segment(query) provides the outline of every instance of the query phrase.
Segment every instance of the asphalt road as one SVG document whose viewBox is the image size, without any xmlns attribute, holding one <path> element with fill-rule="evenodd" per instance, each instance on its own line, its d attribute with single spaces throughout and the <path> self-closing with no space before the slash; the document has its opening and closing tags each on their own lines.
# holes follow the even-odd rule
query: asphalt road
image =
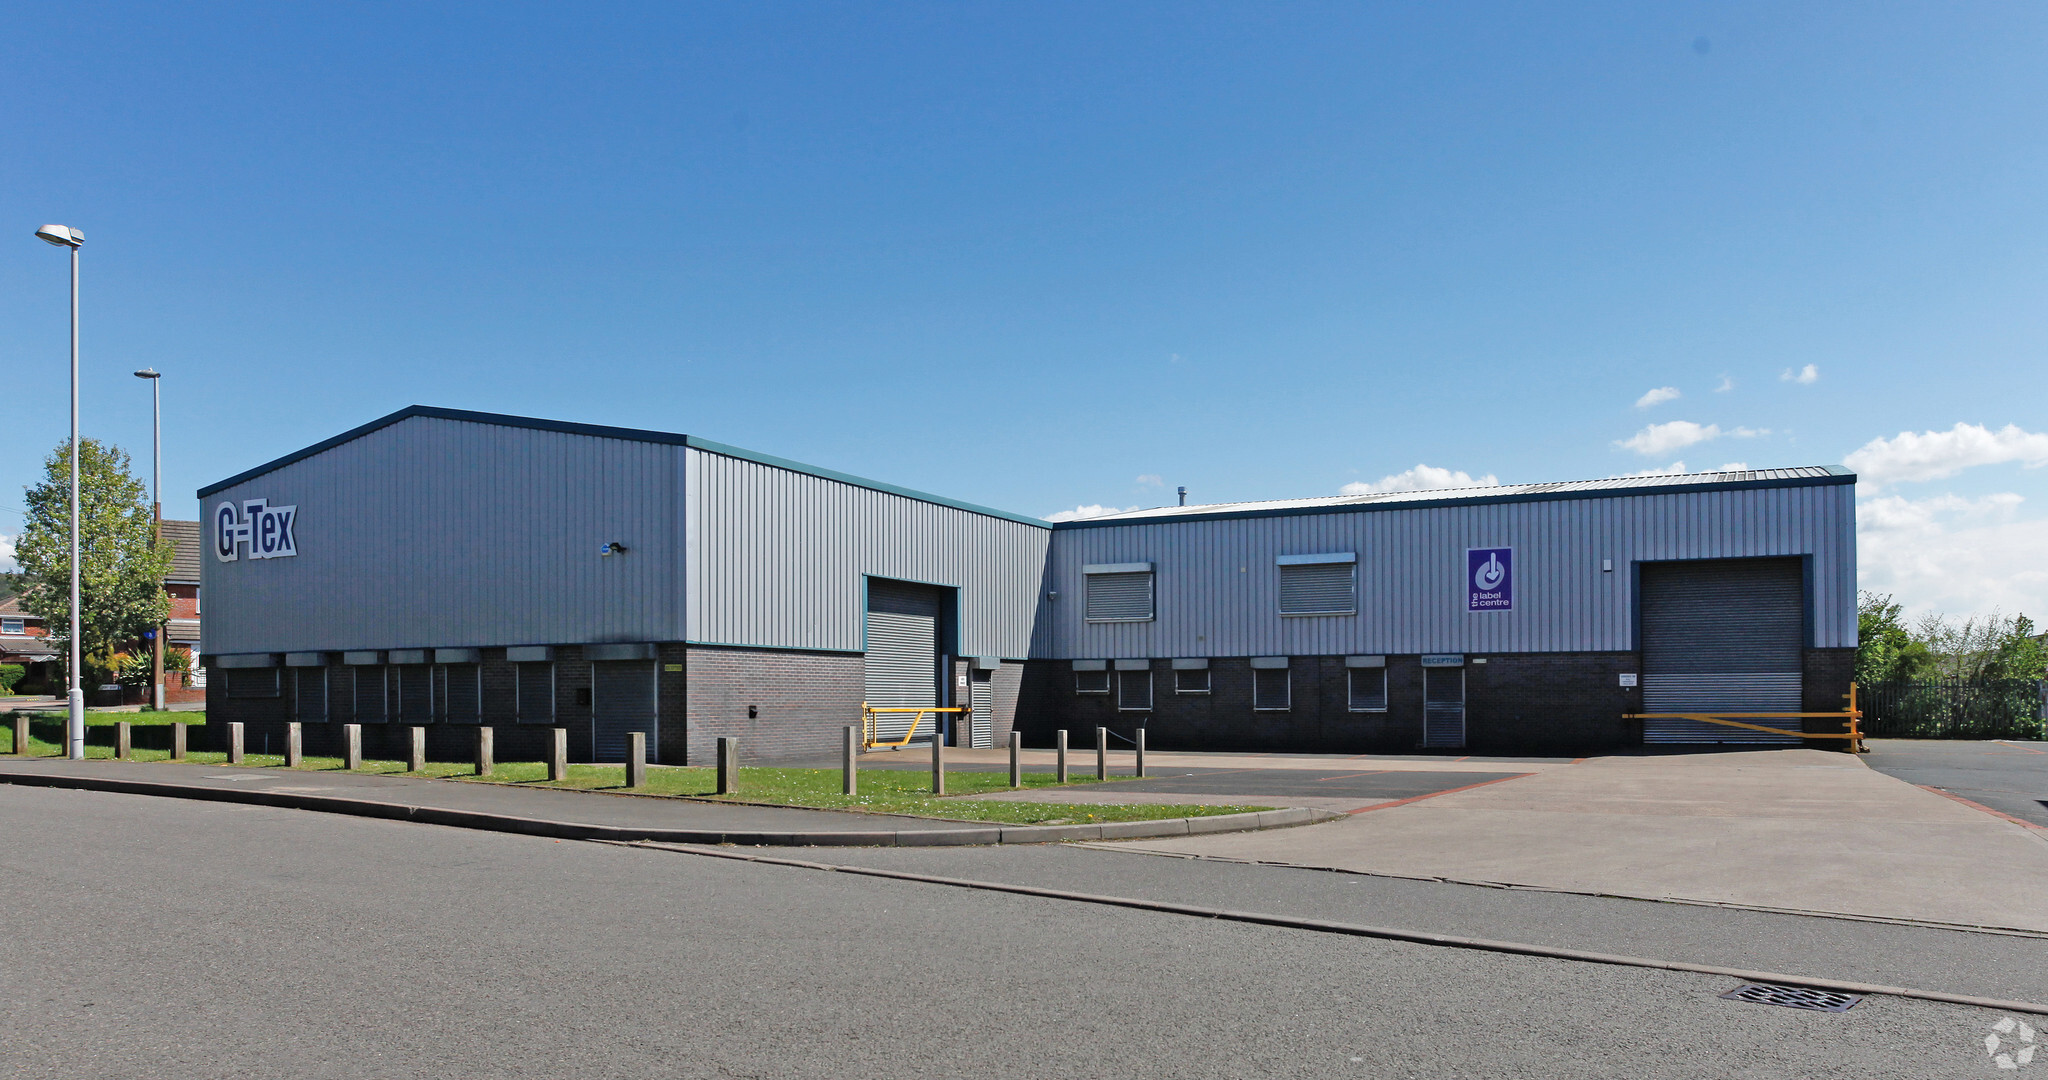
<svg viewBox="0 0 2048 1080">
<path fill-rule="evenodd" d="M 2048 742 L 1994 741 L 1901 740 L 1869 740 L 1871 751 L 1864 760 L 1873 768 L 1913 784 L 1937 788 L 2001 812 L 2048 828 Z"/>
<path fill-rule="evenodd" d="M 644 850 L 287 811 L 73 791 L 0 788 L 0 871 L 9 912 L 0 930 L 0 1074 L 36 1077 L 444 1077 L 448 1076 L 901 1077 L 1688 1077 L 1993 1076 L 1983 1043 L 1999 1013 L 1927 1002 L 1873 997 L 1845 1014 L 1820 1014 L 1719 999 L 1731 979 L 1464 951 Z M 965 877 L 1023 875 L 1123 892 L 1172 891 L 1378 917 L 1437 915 L 1574 940 L 1617 918 L 1570 904 L 1595 900 L 1435 885 L 1431 894 L 1344 893 L 1374 879 L 1208 863 L 1082 849 L 998 850 L 934 852 L 921 868 Z M 1946 946 L 1984 949 L 1958 969 L 2006 965 L 2038 980 L 2042 941 L 1802 919 L 1825 927 L 1830 942 L 1812 960 L 1921 956 L 1931 965 Z M 1681 943 L 1654 922 L 1726 915 L 1699 908 L 1640 904 L 1635 952 Z M 1531 898 L 1554 906 L 1511 913 Z"/>
</svg>

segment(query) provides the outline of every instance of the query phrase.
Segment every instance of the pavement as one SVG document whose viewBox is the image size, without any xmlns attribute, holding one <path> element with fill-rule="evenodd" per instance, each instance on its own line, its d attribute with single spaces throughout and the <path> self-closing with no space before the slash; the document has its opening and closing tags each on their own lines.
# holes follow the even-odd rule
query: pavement
<svg viewBox="0 0 2048 1080">
<path fill-rule="evenodd" d="M 1872 768 L 1916 786 L 1937 789 L 1995 811 L 2048 829 L 2048 743 L 2023 741 L 1869 740 L 1871 752 L 1865 759 Z"/>
<path fill-rule="evenodd" d="M 1869 997 L 1838 1014 L 1724 1000 L 1736 978 L 1447 948 L 1060 900 L 738 862 L 658 850 L 186 800 L 0 786 L 0 862 L 13 914 L 0 948 L 0 1074 L 13 1076 L 290 1077 L 833 1076 L 1118 1077 L 1973 1077 L 1996 1074 L 1984 1041 L 2002 1032 L 2009 1052 L 2019 1021 L 2003 1011 L 1895 997 Z M 2048 957 L 2038 939 L 1384 879 L 1068 847 L 831 851 L 831 859 L 887 860 L 961 878 L 1022 877 L 1075 887 L 1385 923 L 1478 928 L 1672 959 L 1766 963 L 1812 973 L 2037 1000 Z"/>
<path fill-rule="evenodd" d="M 1334 822 L 1295 832 L 1130 842 L 1135 850 L 1386 875 L 1950 925 L 1993 927 L 2048 933 L 2048 831 L 2030 829 L 1877 771 L 1855 757 L 1830 751 L 1792 750 L 1618 756 L 1525 765 L 1523 775 L 1414 800 L 1361 808 Z M 2015 755 L 2046 763 L 2048 755 Z"/>
<path fill-rule="evenodd" d="M 18 785 L 73 786 L 214 801 L 230 801 L 574 839 L 655 839 L 686 843 L 813 845 L 900 845 L 1038 843 L 1300 825 L 1328 815 L 1301 809 L 1093 825 L 1013 826 L 854 811 L 775 807 L 601 791 L 581 791 L 320 770 L 291 770 L 180 763 L 9 757 L 0 757 L 0 782 Z"/>
</svg>

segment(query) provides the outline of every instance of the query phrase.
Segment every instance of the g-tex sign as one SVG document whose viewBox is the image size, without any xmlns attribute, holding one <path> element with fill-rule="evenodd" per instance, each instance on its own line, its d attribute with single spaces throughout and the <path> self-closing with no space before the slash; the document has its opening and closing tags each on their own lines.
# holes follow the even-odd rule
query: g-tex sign
<svg viewBox="0 0 2048 1080">
<path fill-rule="evenodd" d="M 295 540 L 296 506 L 272 506 L 262 499 L 244 500 L 239 507 L 234 502 L 222 502 L 216 508 L 213 518 L 215 556 L 222 562 L 232 562 L 238 559 L 240 546 L 247 545 L 249 558 L 262 559 L 289 557 L 297 555 Z"/>
</svg>

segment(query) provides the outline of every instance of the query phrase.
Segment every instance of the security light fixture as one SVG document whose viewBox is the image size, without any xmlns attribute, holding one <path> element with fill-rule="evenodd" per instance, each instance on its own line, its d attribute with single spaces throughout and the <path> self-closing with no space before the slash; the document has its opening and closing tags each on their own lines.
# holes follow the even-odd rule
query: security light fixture
<svg viewBox="0 0 2048 1080">
<path fill-rule="evenodd" d="M 136 377 L 144 379 L 160 379 L 162 374 L 152 369 L 146 368 L 133 373 Z"/>
<path fill-rule="evenodd" d="M 53 245 L 74 248 L 81 247 L 84 240 L 82 231 L 66 226 L 53 224 L 47 224 L 37 229 L 35 235 Z"/>
</svg>

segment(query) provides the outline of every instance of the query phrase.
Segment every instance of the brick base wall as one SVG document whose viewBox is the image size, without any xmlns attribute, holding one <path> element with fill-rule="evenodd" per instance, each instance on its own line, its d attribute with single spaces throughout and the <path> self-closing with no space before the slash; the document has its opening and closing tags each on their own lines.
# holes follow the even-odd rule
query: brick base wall
<svg viewBox="0 0 2048 1080">
<path fill-rule="evenodd" d="M 1252 672 L 1248 658 L 1212 659 L 1209 694 L 1179 694 L 1169 660 L 1152 661 L 1153 708 L 1143 713 L 1119 709 L 1113 674 L 1110 694 L 1077 694 L 1070 661 L 1031 661 L 1024 665 L 1015 723 L 1031 747 L 1051 746 L 1055 729 L 1067 728 L 1074 745 L 1092 744 L 1092 729 L 1100 724 L 1129 739 L 1142 724 L 1151 748 L 1358 753 L 1412 753 L 1422 751 L 1424 672 L 1417 655 L 1387 657 L 1385 711 L 1351 712 L 1347 670 L 1341 657 L 1293 657 L 1288 708 L 1280 712 L 1252 708 Z M 1579 756 L 1641 745 L 1640 725 L 1621 719 L 1624 713 L 1640 711 L 1639 691 L 1621 687 L 1619 675 L 1641 670 L 1635 652 L 1494 655 L 1466 665 L 1466 744 L 1461 753 Z"/>
<path fill-rule="evenodd" d="M 738 737 L 743 762 L 749 766 L 838 756 L 842 743 L 842 728 L 859 725 L 864 688 L 864 657 L 852 654 L 693 646 L 688 648 L 688 759 L 693 763 L 714 764 L 717 737 Z"/>
</svg>

